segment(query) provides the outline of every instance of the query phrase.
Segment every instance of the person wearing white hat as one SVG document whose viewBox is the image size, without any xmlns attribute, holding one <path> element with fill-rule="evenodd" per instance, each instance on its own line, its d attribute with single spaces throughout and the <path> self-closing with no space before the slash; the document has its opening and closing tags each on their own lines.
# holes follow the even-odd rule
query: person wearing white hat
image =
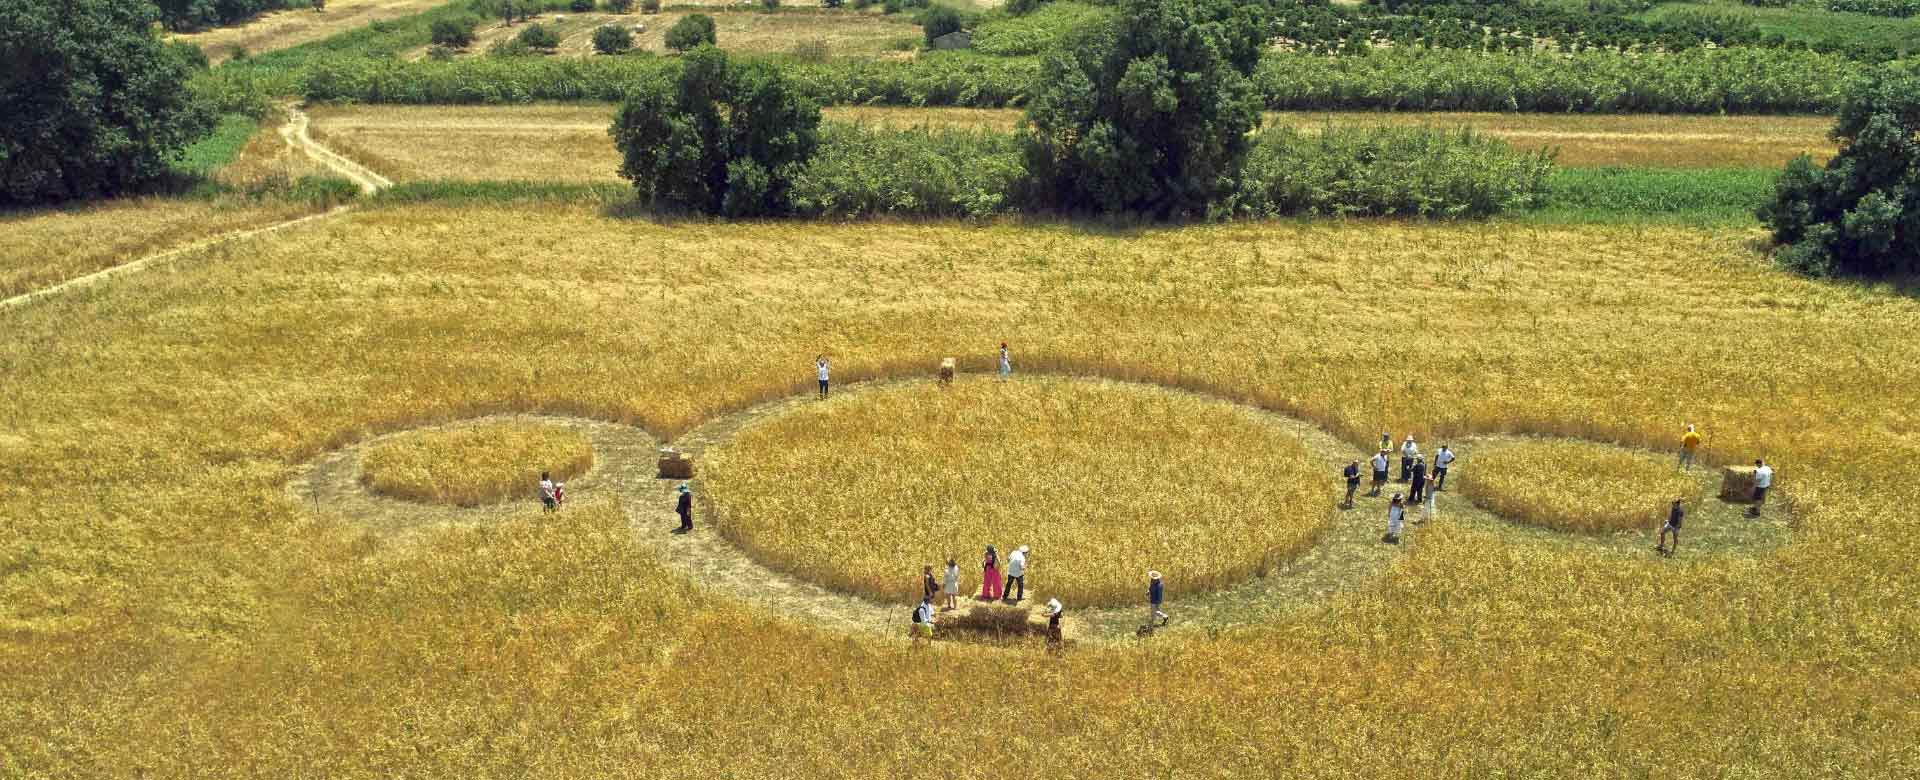
<svg viewBox="0 0 1920 780">
<path fill-rule="evenodd" d="M 1005 583 L 1002 589 L 1004 598 L 1018 604 L 1024 597 L 1024 576 L 1026 572 L 1029 547 L 1022 544 L 1009 556 Z M 1016 583 L 1019 588 L 1015 591 Z"/>
<path fill-rule="evenodd" d="M 678 497 L 675 511 L 679 515 L 681 523 L 675 533 L 687 533 L 693 530 L 692 503 L 690 488 L 688 484 L 683 482 L 678 486 Z"/>
<path fill-rule="evenodd" d="M 1062 639 L 1061 624 L 1063 605 L 1057 598 L 1050 598 L 1046 605 L 1048 616 L 1048 642 L 1058 644 Z"/>
<path fill-rule="evenodd" d="M 1162 609 L 1164 598 L 1164 580 L 1162 574 L 1156 570 L 1149 570 L 1147 574 L 1150 582 L 1148 593 L 1150 605 L 1148 626 L 1152 626 L 1156 620 L 1162 625 L 1166 624 L 1168 616 Z"/>
</svg>

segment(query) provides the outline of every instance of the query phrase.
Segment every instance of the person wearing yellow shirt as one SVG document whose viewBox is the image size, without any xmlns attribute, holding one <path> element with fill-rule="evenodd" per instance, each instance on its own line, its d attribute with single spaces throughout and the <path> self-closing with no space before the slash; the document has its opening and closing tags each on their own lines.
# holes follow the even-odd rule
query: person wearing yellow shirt
<svg viewBox="0 0 1920 780">
<path fill-rule="evenodd" d="M 1682 438 L 1682 448 L 1679 455 L 1679 464 L 1683 470 L 1689 470 L 1695 461 L 1698 449 L 1702 439 L 1693 425 L 1689 424 Z"/>
</svg>

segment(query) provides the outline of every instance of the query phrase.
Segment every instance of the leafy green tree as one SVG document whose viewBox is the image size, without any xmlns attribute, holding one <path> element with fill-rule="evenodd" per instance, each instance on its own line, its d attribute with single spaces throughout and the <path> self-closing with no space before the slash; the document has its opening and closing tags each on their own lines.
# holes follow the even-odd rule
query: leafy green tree
<svg viewBox="0 0 1920 780">
<path fill-rule="evenodd" d="M 922 15 L 920 21 L 923 27 L 924 38 L 927 45 L 931 46 L 935 39 L 963 29 L 964 20 L 960 12 L 950 6 L 942 5 L 934 5 Z"/>
<path fill-rule="evenodd" d="M 551 51 L 558 48 L 562 41 L 558 35 L 550 29 L 538 23 L 533 23 L 521 30 L 515 38 L 518 42 L 530 49 L 542 51 Z"/>
<path fill-rule="evenodd" d="M 607 0 L 605 5 L 608 11 L 615 13 L 623 14 L 630 13 L 634 7 L 634 0 Z"/>
<path fill-rule="evenodd" d="M 165 47 L 155 33 L 156 9 L 151 4 L 109 0 L 62 0 L 58 2 L 0 2 L 0 90 L 0 204 L 24 204 L 116 195 L 150 184 L 167 174 L 169 160 L 212 129 L 210 112 L 190 102 L 185 83 L 196 67 L 194 59 Z"/>
<path fill-rule="evenodd" d="M 676 51 L 687 51 L 702 45 L 717 45 L 716 25 L 712 17 L 702 14 L 689 14 L 678 21 L 668 30 L 663 40 L 667 47 Z"/>
<path fill-rule="evenodd" d="M 592 12 L 595 8 L 595 0 L 570 0 L 569 9 L 574 12 L 579 13 Z"/>
<path fill-rule="evenodd" d="M 1850 92 L 1831 134 L 1840 144 L 1840 152 L 1821 169 L 1804 155 L 1792 161 L 1778 181 L 1773 200 L 1759 210 L 1758 216 L 1773 232 L 1773 240 L 1783 248 L 1778 257 L 1783 264 L 1816 275 L 1904 276 L 1920 273 L 1920 67 L 1888 66 L 1876 70 Z"/>
<path fill-rule="evenodd" d="M 472 16 L 458 16 L 458 17 L 435 19 L 430 26 L 431 43 L 455 49 L 460 49 L 471 45 L 474 39 L 474 30 L 479 21 Z"/>
<path fill-rule="evenodd" d="M 639 197 L 654 207 L 736 217 L 789 214 L 791 184 L 818 146 L 819 107 L 798 93 L 773 65 L 760 62 L 734 63 L 718 49 L 706 44 L 687 53 L 677 76 L 660 75 L 633 88 L 609 131 L 624 156 L 620 174 L 633 182 Z"/>
<path fill-rule="evenodd" d="M 613 55 L 623 53 L 631 49 L 633 45 L 633 38 L 630 30 L 623 25 L 605 25 L 596 29 L 592 39 L 594 48 L 600 53 L 606 55 Z"/>
<path fill-rule="evenodd" d="M 1228 0 L 1122 0 L 1118 15 L 1077 29 L 1043 59 L 1041 76 L 1026 117 L 1027 159 L 1043 204 L 1074 212 L 1138 213 L 1163 218 L 1204 215 L 1235 187 L 1235 179 L 1249 149 L 1248 133 L 1257 125 L 1262 102 L 1250 78 L 1266 41 L 1267 7 Z"/>
</svg>

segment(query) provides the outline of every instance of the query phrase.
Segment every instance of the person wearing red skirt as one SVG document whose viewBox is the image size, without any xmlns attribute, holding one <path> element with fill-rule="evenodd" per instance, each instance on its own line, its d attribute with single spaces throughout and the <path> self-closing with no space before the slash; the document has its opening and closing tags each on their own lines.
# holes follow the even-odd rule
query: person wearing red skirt
<svg viewBox="0 0 1920 780">
<path fill-rule="evenodd" d="M 993 545 L 987 545 L 983 566 L 983 576 L 981 592 L 981 598 L 989 601 L 998 600 L 1001 596 L 1002 583 L 1000 577 L 999 561 L 997 551 Z"/>
</svg>

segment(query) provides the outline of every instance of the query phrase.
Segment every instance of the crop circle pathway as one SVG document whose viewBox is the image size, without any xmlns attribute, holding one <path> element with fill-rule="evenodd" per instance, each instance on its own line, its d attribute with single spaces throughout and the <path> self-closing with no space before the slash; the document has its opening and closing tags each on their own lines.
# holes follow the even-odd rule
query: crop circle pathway
<svg viewBox="0 0 1920 780">
<path fill-rule="evenodd" d="M 570 503 L 611 498 L 621 507 L 638 540 L 671 569 L 722 595 L 760 606 L 782 617 L 836 629 L 902 635 L 904 609 L 826 588 L 761 564 L 715 531 L 724 522 L 702 498 L 692 534 L 674 534 L 673 493 L 680 481 L 656 477 L 657 439 L 638 427 L 576 417 L 534 414 L 499 414 L 445 424 L 464 425 L 497 420 L 515 420 L 558 425 L 582 431 L 594 446 L 594 467 L 567 483 Z M 1304 420 L 1269 410 L 1254 409 L 1274 425 L 1297 437 L 1326 468 L 1329 524 L 1309 549 L 1242 584 L 1199 594 L 1174 594 L 1167 608 L 1176 617 L 1170 631 L 1215 631 L 1258 624 L 1284 612 L 1313 607 L 1379 579 L 1398 556 L 1420 545 L 1421 528 L 1410 524 L 1400 546 L 1380 543 L 1387 498 L 1360 498 L 1352 510 L 1339 510 L 1338 469 L 1349 461 L 1370 455 Z M 529 511 L 534 499 L 470 508 L 407 501 L 373 494 L 360 483 L 360 456 L 370 445 L 420 429 L 414 428 L 373 437 L 323 455 L 299 467 L 286 488 L 292 496 L 322 513 L 336 514 L 383 533 L 399 534 L 451 523 L 489 522 Z M 1500 530 L 1516 541 L 1599 546 L 1651 555 L 1649 533 L 1587 535 L 1558 532 L 1496 517 L 1449 490 L 1440 494 L 1438 523 L 1459 523 Z M 767 402 L 713 418 L 671 442 L 699 465 L 708 449 L 724 444 L 743 428 L 816 402 L 810 393 Z M 1771 504 L 1768 517 L 1741 530 L 1723 531 L 1717 544 L 1684 548 L 1686 556 L 1747 552 L 1782 541 L 1789 526 L 1790 500 Z M 1142 621 L 1142 607 L 1068 609 L 1081 637 L 1100 641 L 1131 637 Z M 834 391 L 841 396 L 927 379 L 888 379 L 853 384 Z M 1471 438 L 1463 438 L 1454 480 L 1471 479 Z M 1027 603 L 1033 606 L 1047 597 L 1043 570 L 1038 570 Z M 1217 396 L 1155 385 L 1158 390 L 1234 402 Z M 693 482 L 697 498 L 706 493 L 697 474 Z M 1717 469 L 1701 468 L 1700 479 L 1710 480 Z M 1079 376 L 1089 381 L 1122 381 Z M 1734 509 L 1715 512 L 1733 517 Z"/>
</svg>

